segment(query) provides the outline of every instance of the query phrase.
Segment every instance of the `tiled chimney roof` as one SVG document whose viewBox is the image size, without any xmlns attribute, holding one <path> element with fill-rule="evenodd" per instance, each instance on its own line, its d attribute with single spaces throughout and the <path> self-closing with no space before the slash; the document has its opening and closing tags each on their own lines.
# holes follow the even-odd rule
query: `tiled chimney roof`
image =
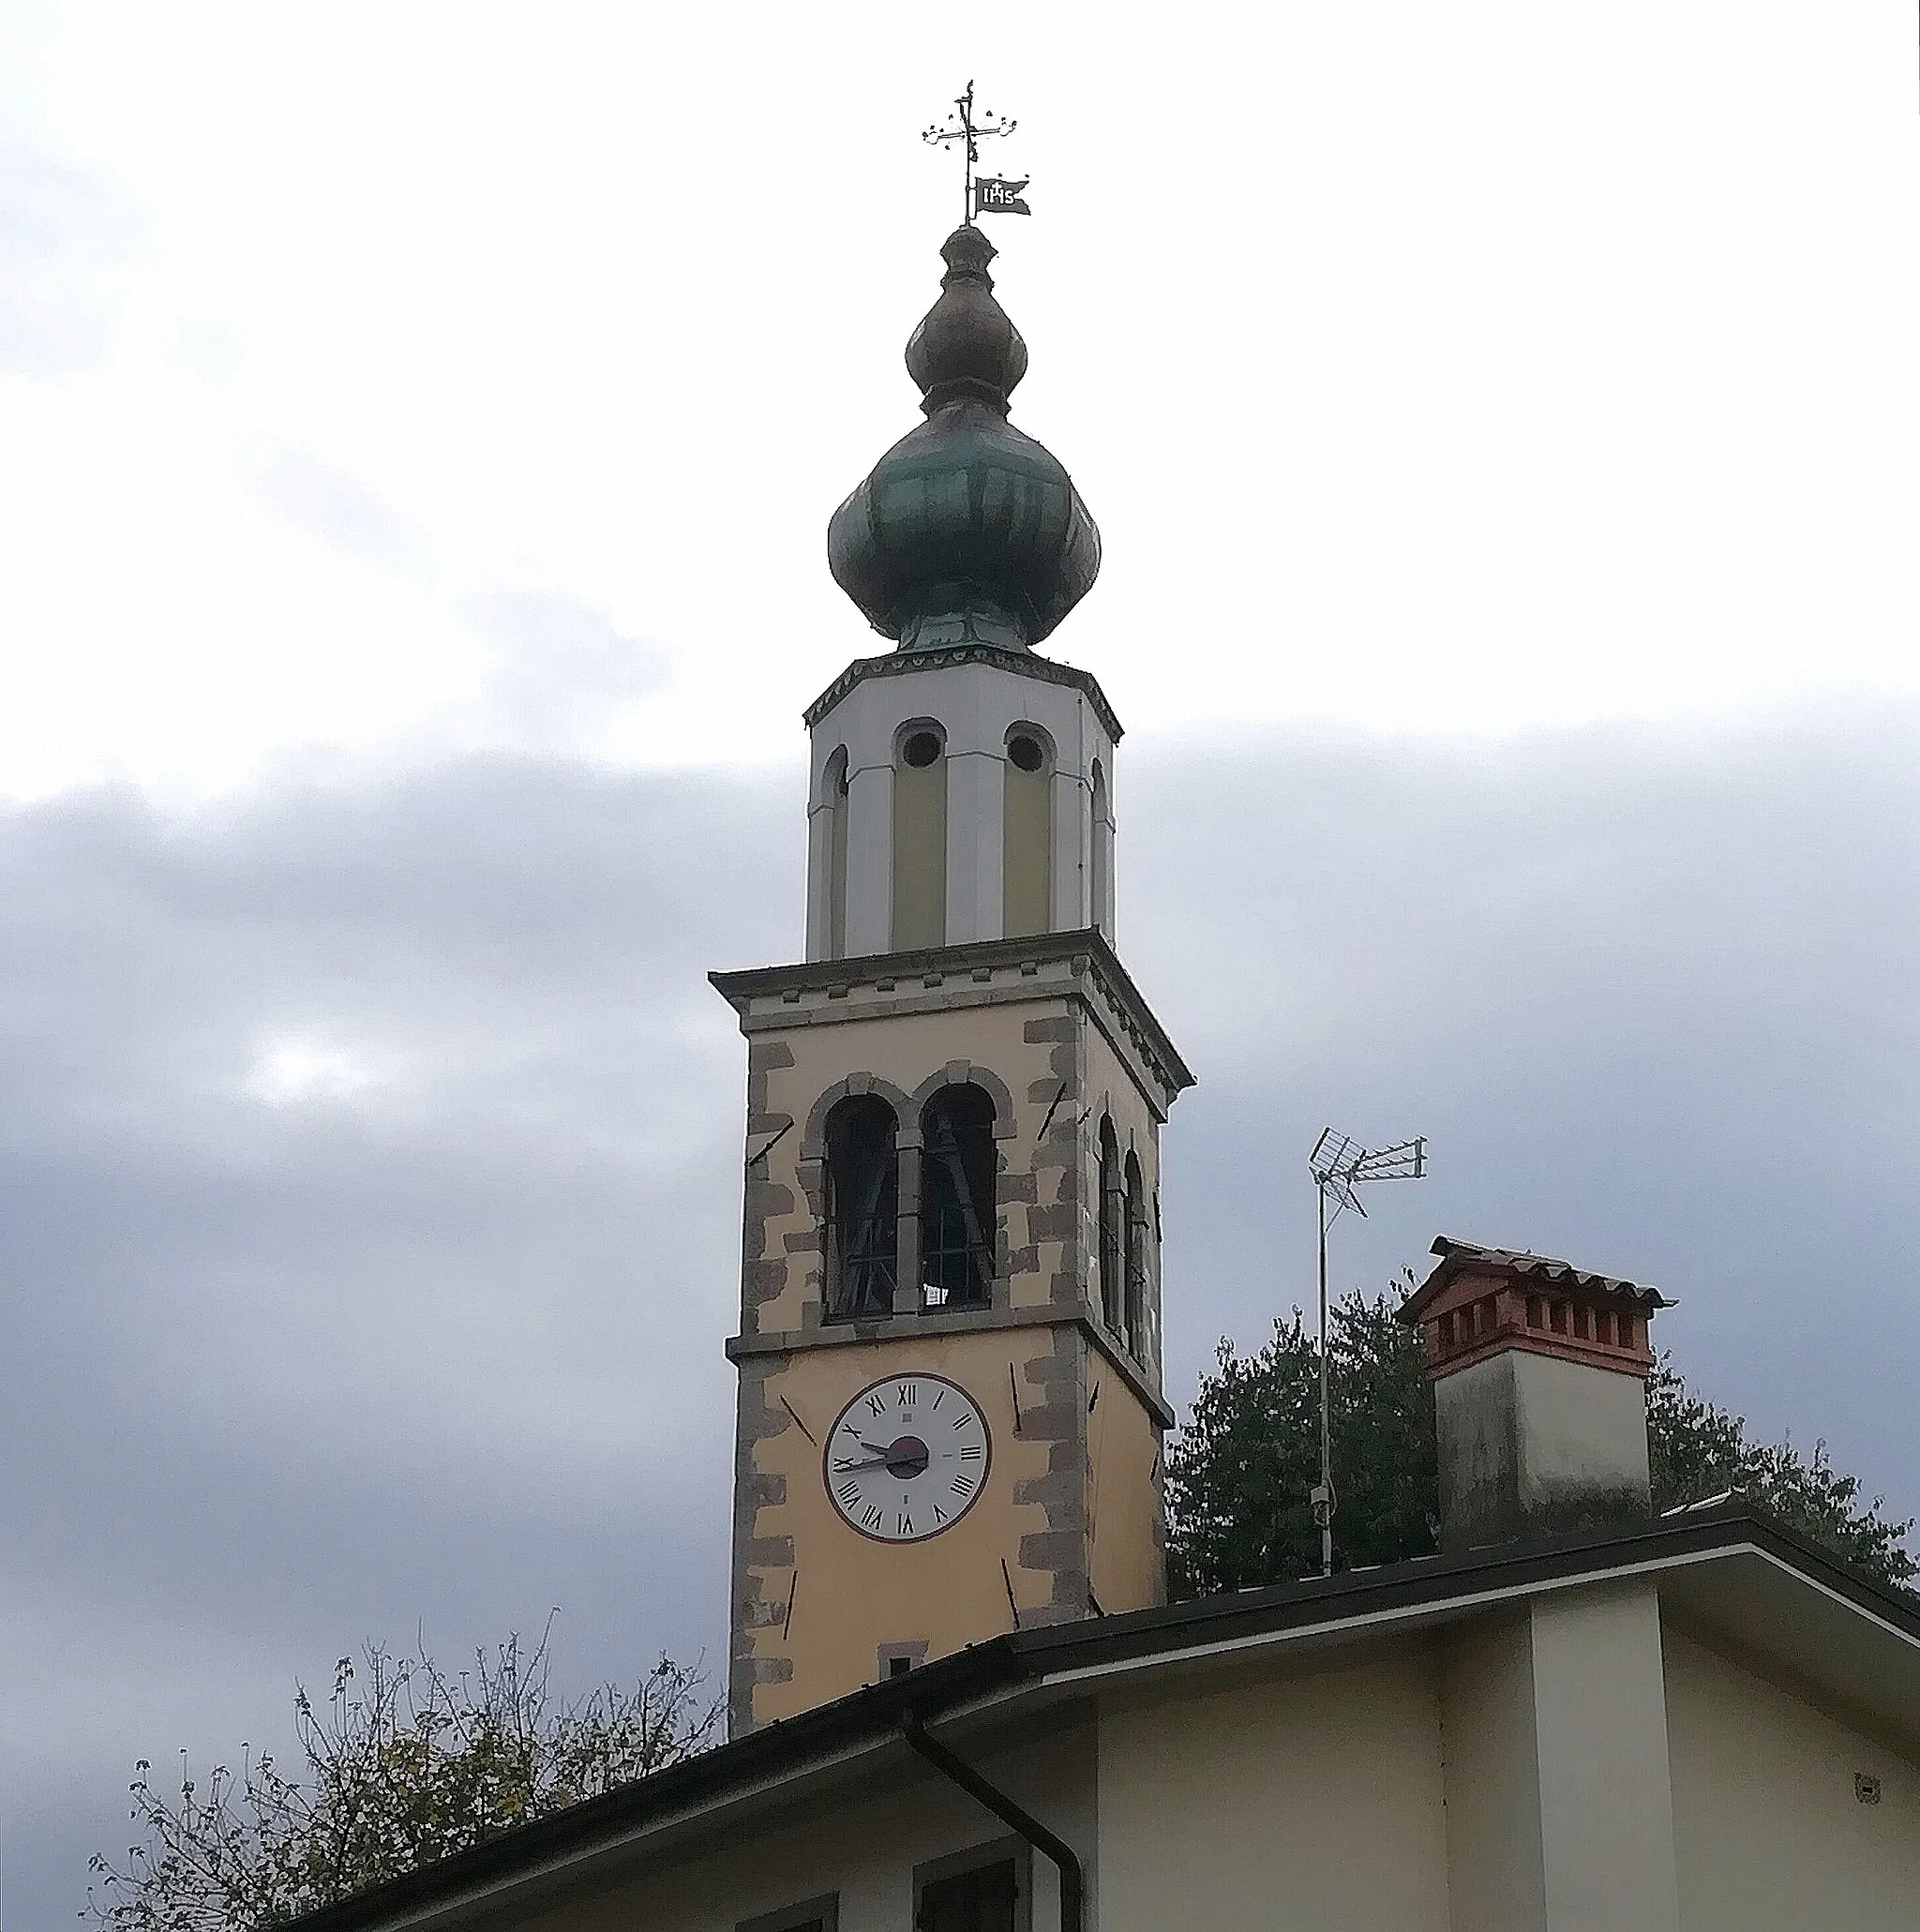
<svg viewBox="0 0 1920 1932">
<path fill-rule="evenodd" d="M 1653 1286 L 1585 1271 L 1566 1261 L 1527 1251 L 1513 1251 L 1458 1240 L 1442 1235 L 1435 1237 L 1429 1251 L 1441 1258 L 1440 1264 L 1399 1310 L 1401 1320 L 1417 1323 L 1424 1310 L 1457 1276 L 1464 1272 L 1538 1281 L 1546 1288 L 1596 1291 L 1610 1298 L 1627 1298 L 1647 1312 L 1677 1305 Z"/>
<path fill-rule="evenodd" d="M 1437 1378 L 1511 1347 L 1642 1375 L 1653 1367 L 1646 1321 L 1656 1310 L 1674 1304 L 1655 1287 L 1586 1271 L 1555 1258 L 1459 1241 L 1443 1236 L 1431 1246 L 1440 1264 L 1400 1309 L 1399 1319 L 1420 1327 L 1428 1372 Z"/>
</svg>

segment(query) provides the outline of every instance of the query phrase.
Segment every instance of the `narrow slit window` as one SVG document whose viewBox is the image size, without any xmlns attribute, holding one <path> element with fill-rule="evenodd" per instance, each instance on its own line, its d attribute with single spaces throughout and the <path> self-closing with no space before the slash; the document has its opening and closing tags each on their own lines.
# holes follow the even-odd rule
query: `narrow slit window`
<svg viewBox="0 0 1920 1932">
<path fill-rule="evenodd" d="M 989 1306 L 995 1269 L 998 1223 L 993 1101 L 983 1089 L 969 1083 L 942 1087 L 922 1110 L 922 1193 L 921 1224 L 923 1300 L 928 1309 Z"/>
<path fill-rule="evenodd" d="M 1052 924 L 1053 762 L 1048 741 L 1034 726 L 1015 726 L 1008 735 L 1003 803 L 1003 933 L 1010 937 L 1047 933 Z"/>
<path fill-rule="evenodd" d="M 1090 923 L 1108 930 L 1112 921 L 1112 842 L 1107 781 L 1101 760 L 1095 759 L 1092 768 L 1090 805 Z"/>
<path fill-rule="evenodd" d="M 1102 1310 L 1107 1327 L 1116 1334 L 1121 1333 L 1124 1315 L 1123 1241 L 1125 1203 L 1117 1137 L 1110 1118 L 1102 1117 L 1099 1138 L 1098 1264 Z"/>
<path fill-rule="evenodd" d="M 1148 1258 L 1148 1229 L 1141 1171 L 1136 1155 L 1130 1151 L 1125 1161 L 1125 1204 L 1126 1228 L 1124 1339 L 1127 1348 L 1138 1360 L 1146 1358 Z"/>
<path fill-rule="evenodd" d="M 892 1313 L 896 1270 L 898 1192 L 897 1121 L 890 1105 L 869 1094 L 841 1100 L 829 1114 L 826 1130 L 826 1233 L 827 1313 L 831 1319 L 847 1320 L 885 1316 Z"/>
<path fill-rule="evenodd" d="M 898 745 L 893 776 L 892 946 L 900 950 L 937 947 L 946 943 L 947 766 L 944 733 L 930 721 L 905 728 Z"/>
<path fill-rule="evenodd" d="M 847 748 L 838 747 L 830 758 L 825 776 L 829 827 L 827 860 L 828 875 L 828 957 L 845 958 L 847 950 L 848 858 L 849 802 Z"/>
</svg>

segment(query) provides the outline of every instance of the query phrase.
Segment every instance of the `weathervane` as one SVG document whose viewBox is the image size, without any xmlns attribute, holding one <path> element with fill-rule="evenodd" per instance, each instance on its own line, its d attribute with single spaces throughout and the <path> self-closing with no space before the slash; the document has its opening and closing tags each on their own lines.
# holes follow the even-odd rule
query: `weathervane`
<svg viewBox="0 0 1920 1932">
<path fill-rule="evenodd" d="M 1328 1289 L 1328 1232 L 1331 1222 L 1349 1207 L 1364 1219 L 1367 1212 L 1357 1190 L 1362 1185 L 1377 1181 L 1423 1178 L 1426 1169 L 1426 1141 L 1422 1137 L 1370 1151 L 1329 1127 L 1322 1130 L 1308 1161 L 1318 1196 L 1320 1480 L 1310 1496 L 1313 1519 L 1320 1531 L 1323 1575 L 1331 1576 L 1333 1563 L 1332 1520 L 1338 1504 L 1331 1471 Z"/>
<path fill-rule="evenodd" d="M 979 141 L 1012 134 L 1019 125 L 1013 119 L 994 120 L 991 110 L 982 110 L 982 118 L 975 120 L 974 83 L 970 79 L 963 95 L 955 99 L 955 112 L 922 131 L 922 141 L 935 147 L 959 143 L 964 153 L 964 223 L 970 224 L 981 212 L 998 212 L 1030 215 L 1030 209 L 1021 196 L 1030 177 L 1014 180 L 993 177 L 975 178 L 974 170 L 979 161 Z"/>
</svg>

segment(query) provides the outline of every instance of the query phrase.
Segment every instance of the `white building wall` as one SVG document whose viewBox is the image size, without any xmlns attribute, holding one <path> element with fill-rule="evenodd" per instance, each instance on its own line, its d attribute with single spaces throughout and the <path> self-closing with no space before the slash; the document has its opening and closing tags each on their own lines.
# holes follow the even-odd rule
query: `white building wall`
<svg viewBox="0 0 1920 1932">
<path fill-rule="evenodd" d="M 1468 1625 L 1441 1642 L 1441 1672 L 1451 1932 L 1677 1932 L 1678 1919 L 1659 1608 L 1653 1584 L 1636 1582 L 1546 1595 L 1516 1612 Z"/>
<path fill-rule="evenodd" d="M 1531 1619 L 1524 1610 L 1474 1623 L 1442 1641 L 1440 1671 L 1451 1932 L 1539 1932 L 1545 1912 Z"/>
<path fill-rule="evenodd" d="M 944 731 L 948 791 L 947 944 L 1002 937 L 1005 761 L 1008 732 L 1018 723 L 1037 726 L 1054 749 L 1053 930 L 1076 930 L 1092 924 L 1091 777 L 1096 757 L 1105 770 L 1111 817 L 1114 748 L 1094 710 L 1077 689 L 976 661 L 863 679 L 813 727 L 806 935 L 809 959 L 826 956 L 829 843 L 820 831 L 828 812 L 825 771 L 836 747 L 848 748 L 849 815 L 847 953 L 851 956 L 889 951 L 892 943 L 892 773 L 901 729 L 909 720 L 933 719 Z"/>
<path fill-rule="evenodd" d="M 1912 1932 L 1920 1924 L 1920 1768 L 1794 1694 L 1670 1626 L 1666 1638 L 1668 1731 L 1683 1932 Z M 1864 1804 L 1856 1793 L 1855 1776 L 1879 1779 L 1879 1803 Z"/>
<path fill-rule="evenodd" d="M 919 1760 L 902 1745 L 890 1768 L 863 1786 L 837 1788 L 832 1803 L 809 1805 L 802 1792 L 775 1826 L 706 1834 L 666 1869 L 623 1881 L 613 1869 L 536 1913 L 503 1912 L 487 1922 L 501 1932 L 735 1932 L 740 1925 L 823 1895 L 837 1895 L 837 1932 L 911 1932 L 916 1868 L 975 1848 L 1005 1847 L 1011 1834 L 1000 1820 Z M 975 1754 L 948 1725 L 935 1729 L 996 1784 L 1080 1850 L 1092 1884 L 1094 1742 L 1090 1723 L 1065 1714 L 1046 1736 L 995 1754 Z M 1055 1869 L 1042 1855 L 1030 1860 L 1030 1893 L 1019 1932 L 1059 1932 L 1058 1887 Z"/>
<path fill-rule="evenodd" d="M 813 780 L 814 794 L 809 801 L 807 876 L 809 882 L 822 881 L 820 891 L 809 891 L 805 909 L 805 957 L 810 960 L 830 956 L 831 897 L 825 884 L 830 876 L 832 831 L 831 801 L 823 795 L 824 773 L 817 768 Z"/>
<path fill-rule="evenodd" d="M 1103 1706 L 1100 1735 L 1098 1932 L 1246 1932 L 1268 1927 L 1306 1932 L 1448 1932 L 1446 1821 L 1438 1698 L 1432 1666 L 1423 1647 L 1412 1646 L 1366 1664 L 1243 1680 L 1221 1694 L 1199 1696 L 1192 1689 Z"/>
<path fill-rule="evenodd" d="M 1532 1657 L 1546 1932 L 1676 1932 L 1679 1922 L 1659 1604 L 1652 1582 L 1562 1594 L 1538 1600 L 1532 1609 Z"/>
</svg>

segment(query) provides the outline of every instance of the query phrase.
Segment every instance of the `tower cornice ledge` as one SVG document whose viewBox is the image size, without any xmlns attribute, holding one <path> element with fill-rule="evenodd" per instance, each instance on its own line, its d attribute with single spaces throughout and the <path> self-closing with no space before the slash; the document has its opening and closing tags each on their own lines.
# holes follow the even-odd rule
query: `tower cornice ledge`
<svg viewBox="0 0 1920 1932">
<path fill-rule="evenodd" d="M 1089 981 L 1171 1101 L 1196 1080 L 1104 936 L 1096 927 L 1066 932 L 710 974 L 710 981 L 735 1009 L 744 1034 L 868 1018 L 878 1005 L 891 1012 L 944 1011 L 1058 996 Z"/>
<path fill-rule="evenodd" d="M 1072 1327 L 1084 1333 L 1112 1370 L 1123 1380 L 1164 1429 L 1176 1426 L 1177 1413 L 1141 1370 L 1087 1309 L 1043 1305 L 1005 1310 L 930 1310 L 889 1319 L 835 1324 L 809 1329 L 734 1336 L 725 1342 L 726 1355 L 734 1363 L 756 1357 L 787 1356 L 815 1349 L 865 1345 L 892 1340 L 920 1340 L 927 1337 L 1013 1328 Z"/>
<path fill-rule="evenodd" d="M 979 640 L 920 649 L 904 648 L 852 662 L 802 713 L 809 730 L 836 707 L 856 685 L 867 680 L 976 663 L 990 665 L 1010 672 L 1078 691 L 1092 708 L 1112 742 L 1118 743 L 1124 730 L 1095 678 L 1089 673 L 1025 650 Z"/>
</svg>

